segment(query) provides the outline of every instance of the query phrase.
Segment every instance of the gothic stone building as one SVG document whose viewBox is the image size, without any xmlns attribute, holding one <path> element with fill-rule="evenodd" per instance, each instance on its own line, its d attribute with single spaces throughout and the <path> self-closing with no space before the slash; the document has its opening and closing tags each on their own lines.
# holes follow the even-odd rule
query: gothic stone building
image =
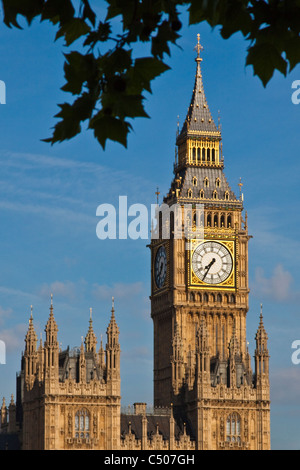
<svg viewBox="0 0 300 470">
<path fill-rule="evenodd" d="M 174 178 L 158 213 L 157 224 L 153 229 L 150 245 L 151 257 L 151 312 L 154 328 L 154 412 L 148 413 L 144 403 L 135 404 L 132 414 L 121 412 L 119 332 L 113 307 L 108 330 L 105 350 L 101 342 L 99 350 L 91 319 L 84 343 L 80 348 L 60 351 L 57 335 L 58 330 L 51 301 L 50 314 L 45 330 L 46 336 L 44 344 L 38 342 L 31 315 L 25 342 L 21 371 L 17 383 L 17 402 L 12 400 L 8 408 L 2 403 L 0 443 L 17 432 L 21 449 L 146 449 L 175 450 L 238 449 L 259 450 L 270 449 L 269 357 L 266 334 L 261 313 L 256 338 L 255 360 L 253 373 L 246 338 L 246 321 L 249 291 L 248 278 L 248 235 L 247 215 L 243 216 L 243 199 L 241 193 L 236 197 L 225 178 L 220 126 L 215 125 L 206 100 L 202 78 L 199 36 L 195 79 L 191 101 L 183 127 L 177 133 Z M 163 206 L 170 209 L 168 219 L 164 218 Z"/>
</svg>

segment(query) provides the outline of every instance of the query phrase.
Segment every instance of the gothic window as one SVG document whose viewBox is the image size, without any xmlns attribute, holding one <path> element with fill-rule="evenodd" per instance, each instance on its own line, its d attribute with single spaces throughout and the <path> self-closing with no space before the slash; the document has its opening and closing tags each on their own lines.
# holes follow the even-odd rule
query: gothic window
<svg viewBox="0 0 300 470">
<path fill-rule="evenodd" d="M 226 424 L 226 441 L 229 442 L 240 442 L 241 440 L 240 418 L 237 413 L 233 413 L 227 417 Z"/>
<path fill-rule="evenodd" d="M 90 432 L 90 419 L 89 414 L 86 409 L 80 409 L 75 415 L 75 438 L 89 438 Z"/>
<path fill-rule="evenodd" d="M 188 191 L 188 197 L 191 198 L 192 198 L 192 191 L 190 188 Z"/>
<path fill-rule="evenodd" d="M 207 217 L 207 226 L 211 226 L 211 214 L 208 214 Z"/>
<path fill-rule="evenodd" d="M 217 302 L 221 303 L 222 301 L 222 297 L 220 293 L 218 293 L 217 298 Z"/>
<path fill-rule="evenodd" d="M 213 193 L 213 198 L 216 199 L 217 199 L 218 194 L 217 193 L 216 189 Z"/>
<path fill-rule="evenodd" d="M 200 163 L 201 159 L 201 150 L 199 147 L 197 150 L 197 162 Z"/>
<path fill-rule="evenodd" d="M 227 227 L 231 227 L 231 215 L 228 215 L 227 220 Z"/>
<path fill-rule="evenodd" d="M 196 149 L 197 148 L 193 147 L 193 152 L 192 150 L 193 154 L 193 161 L 195 164 L 196 160 Z"/>
<path fill-rule="evenodd" d="M 209 299 L 208 300 L 208 295 L 206 292 L 203 297 L 204 302 L 206 302 L 207 303 Z"/>
<path fill-rule="evenodd" d="M 217 227 L 218 225 L 218 216 L 216 213 L 214 216 L 214 227 Z"/>
<path fill-rule="evenodd" d="M 202 148 L 202 160 L 204 163 L 205 159 L 205 148 Z"/>
<path fill-rule="evenodd" d="M 210 150 L 208 147 L 207 152 L 207 161 L 210 162 Z"/>
<path fill-rule="evenodd" d="M 220 223 L 221 223 L 221 227 L 224 227 L 225 225 L 225 217 L 223 213 L 221 216 Z"/>
<path fill-rule="evenodd" d="M 215 160 L 215 149 L 212 149 L 212 161 L 214 164 Z"/>
<path fill-rule="evenodd" d="M 204 182 L 204 187 L 209 187 L 209 181 L 208 177 L 205 177 Z"/>
<path fill-rule="evenodd" d="M 225 193 L 225 200 L 229 200 L 229 193 L 227 190 Z"/>
<path fill-rule="evenodd" d="M 195 177 L 193 177 L 193 186 L 197 186 L 197 178 Z"/>
<path fill-rule="evenodd" d="M 219 188 L 220 186 L 220 182 L 221 184 L 220 178 L 217 178 L 216 181 L 216 187 Z"/>
<path fill-rule="evenodd" d="M 200 191 L 200 198 L 203 199 L 204 197 L 204 191 L 202 188 Z"/>
</svg>

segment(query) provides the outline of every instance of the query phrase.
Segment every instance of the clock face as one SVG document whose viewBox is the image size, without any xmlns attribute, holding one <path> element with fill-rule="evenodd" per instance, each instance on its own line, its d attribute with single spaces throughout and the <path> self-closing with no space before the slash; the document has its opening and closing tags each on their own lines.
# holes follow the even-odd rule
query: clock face
<svg viewBox="0 0 300 470">
<path fill-rule="evenodd" d="M 219 284 L 225 281 L 230 275 L 232 271 L 233 265 L 232 257 L 228 249 L 223 244 L 212 241 L 208 241 L 199 244 L 195 249 L 192 256 L 192 265 L 195 275 L 202 281 L 207 284 Z"/>
<path fill-rule="evenodd" d="M 155 271 L 155 281 L 158 288 L 161 288 L 164 284 L 166 278 L 167 270 L 167 258 L 166 251 L 163 245 L 158 250 L 156 254 L 155 261 L 154 269 Z"/>
</svg>

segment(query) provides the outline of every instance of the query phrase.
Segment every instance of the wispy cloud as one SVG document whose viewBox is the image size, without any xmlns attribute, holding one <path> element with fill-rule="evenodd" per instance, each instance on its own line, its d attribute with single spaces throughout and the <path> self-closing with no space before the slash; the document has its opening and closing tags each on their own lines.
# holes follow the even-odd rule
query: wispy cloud
<svg viewBox="0 0 300 470">
<path fill-rule="evenodd" d="M 292 404 L 299 405 L 300 374 L 300 365 L 295 365 L 290 367 L 273 371 L 270 378 L 271 382 L 271 399 L 273 403 L 280 404 L 287 404 L 291 405 Z"/>
<path fill-rule="evenodd" d="M 137 295 L 142 293 L 144 287 L 142 282 L 138 282 L 134 283 L 116 283 L 111 286 L 107 285 L 103 285 L 93 284 L 93 294 L 97 299 L 102 300 L 110 299 L 113 297 L 120 299 L 124 299 L 133 298 Z"/>
<path fill-rule="evenodd" d="M 1 305 L 0 307 L 0 324 L 2 324 L 6 318 L 10 316 L 12 313 L 12 309 L 10 308 L 3 308 Z"/>
<path fill-rule="evenodd" d="M 83 279 L 77 282 L 65 281 L 58 281 L 58 280 L 48 284 L 44 283 L 38 291 L 38 295 L 45 299 L 49 299 L 52 293 L 55 298 L 69 300 L 75 301 L 74 300 L 80 298 L 85 292 L 86 287 L 86 283 Z"/>
<path fill-rule="evenodd" d="M 292 288 L 294 281 L 292 275 L 279 263 L 274 269 L 270 277 L 266 277 L 263 269 L 260 267 L 256 269 L 254 283 L 252 287 L 252 291 L 255 296 L 261 299 L 266 298 L 272 299 L 279 302 L 291 302 L 297 299 L 299 300 L 299 294 Z"/>
<path fill-rule="evenodd" d="M 0 187 L 0 211 L 10 211 L 23 213 L 54 220 L 62 225 L 66 223 L 77 224 L 77 228 L 87 228 L 97 224 L 96 210 L 99 204 L 106 203 L 117 204 L 120 195 L 128 195 L 133 204 L 137 202 L 147 204 L 147 194 L 151 194 L 145 188 L 150 188 L 152 183 L 140 177 L 136 177 L 125 170 L 113 170 L 107 166 L 87 161 L 72 160 L 50 156 L 25 153 L 1 152 L 0 157 L 1 182 Z M 141 200 L 145 194 L 145 201 Z"/>
</svg>

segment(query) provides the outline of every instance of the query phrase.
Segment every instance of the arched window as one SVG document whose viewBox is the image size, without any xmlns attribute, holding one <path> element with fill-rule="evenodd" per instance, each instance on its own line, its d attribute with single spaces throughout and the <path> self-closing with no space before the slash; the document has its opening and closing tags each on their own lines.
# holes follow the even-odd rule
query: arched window
<svg viewBox="0 0 300 470">
<path fill-rule="evenodd" d="M 207 226 L 209 226 L 210 228 L 211 224 L 211 214 L 208 214 L 207 217 Z"/>
<path fill-rule="evenodd" d="M 204 197 L 204 191 L 202 188 L 200 191 L 200 198 L 203 199 Z"/>
<path fill-rule="evenodd" d="M 226 441 L 229 442 L 240 442 L 241 440 L 240 418 L 237 413 L 232 413 L 227 417 L 226 424 Z"/>
<path fill-rule="evenodd" d="M 227 190 L 225 193 L 225 200 L 229 200 L 229 193 Z"/>
<path fill-rule="evenodd" d="M 90 419 L 88 411 L 85 409 L 80 409 L 75 415 L 75 438 L 84 438 L 88 439 L 90 435 Z"/>
<path fill-rule="evenodd" d="M 215 149 L 212 149 L 212 161 L 214 164 L 215 160 Z"/>
<path fill-rule="evenodd" d="M 202 160 L 204 163 L 205 159 L 205 148 L 202 148 Z"/>
<path fill-rule="evenodd" d="M 193 186 L 197 186 L 197 178 L 195 177 L 193 177 Z"/>
<path fill-rule="evenodd" d="M 209 181 L 208 177 L 205 177 L 204 182 L 204 187 L 209 187 Z"/>
<path fill-rule="evenodd" d="M 218 216 L 216 213 L 214 216 L 214 227 L 217 227 L 218 225 Z"/>
<path fill-rule="evenodd" d="M 222 296 L 219 292 L 217 295 L 217 302 L 221 303 L 222 301 Z"/>
<path fill-rule="evenodd" d="M 220 223 L 221 223 L 221 227 L 224 227 L 225 225 L 225 217 L 223 213 L 221 216 Z"/>
<path fill-rule="evenodd" d="M 217 178 L 216 181 L 216 187 L 219 188 L 220 186 L 220 182 L 221 184 L 220 178 Z"/>
<path fill-rule="evenodd" d="M 218 194 L 217 193 L 216 189 L 213 193 L 213 199 L 217 199 Z"/>
<path fill-rule="evenodd" d="M 196 149 L 194 146 L 192 151 L 193 157 L 193 161 L 195 164 L 196 160 Z"/>
<path fill-rule="evenodd" d="M 208 147 L 207 152 L 207 161 L 210 162 L 210 150 Z"/>
<path fill-rule="evenodd" d="M 228 215 L 227 220 L 227 227 L 231 227 L 231 215 Z"/>
<path fill-rule="evenodd" d="M 192 191 L 190 188 L 188 191 L 188 197 L 191 198 L 192 198 Z"/>
</svg>

